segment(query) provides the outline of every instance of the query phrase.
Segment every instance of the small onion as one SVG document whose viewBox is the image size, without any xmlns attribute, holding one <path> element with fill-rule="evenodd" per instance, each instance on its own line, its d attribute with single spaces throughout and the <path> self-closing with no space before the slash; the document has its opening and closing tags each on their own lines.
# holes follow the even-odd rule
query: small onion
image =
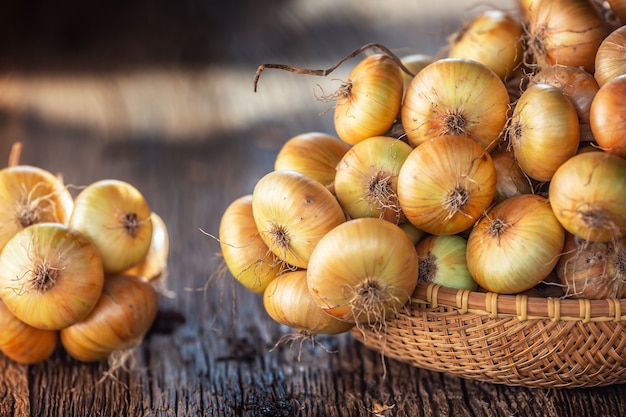
<svg viewBox="0 0 626 417">
<path fill-rule="evenodd" d="M 547 199 L 541 196 L 532 194 L 522 194 L 503 201 L 494 206 L 479 220 L 470 233 L 467 244 L 467 266 L 475 281 L 485 290 L 502 294 L 513 294 L 525 291 L 535 286 L 549 275 L 557 263 L 564 244 L 565 231 L 554 215 Z"/>
<path fill-rule="evenodd" d="M 507 87 L 497 74 L 483 64 L 468 59 L 456 58 L 445 58 L 434 62 L 423 69 L 414 77 L 407 89 L 401 112 L 401 119 L 409 141 L 414 147 L 434 137 L 445 135 L 460 135 L 467 136 L 475 140 L 488 150 L 492 150 L 496 145 L 506 123 L 509 106 L 509 97 Z"/>
<path fill-rule="evenodd" d="M 333 194 L 319 182 L 303 174 L 289 170 L 282 170 L 269 172 L 257 182 L 252 193 L 252 208 L 254 219 L 261 237 L 272 252 L 278 257 L 290 265 L 302 268 L 307 267 L 311 253 L 318 242 L 327 232 L 345 221 L 345 215 L 339 203 Z"/>
<path fill-rule="evenodd" d="M 626 73 L 626 25 L 613 30 L 602 42 L 599 47 L 595 56 L 595 71 L 594 76 L 600 87 L 615 77 Z"/>
<path fill-rule="evenodd" d="M 258 231 L 254 218 L 252 208 L 252 195 L 248 194 L 236 199 L 227 207 L 222 216 L 219 228 L 219 239 L 222 256 L 227 267 L 234 278 L 246 288 L 253 292 L 262 294 L 267 286 L 280 272 L 282 268 L 282 262 L 268 248 Z"/>
<path fill-rule="evenodd" d="M 467 267 L 466 254 L 467 240 L 459 235 L 449 235 L 447 236 L 429 236 L 420 241 L 416 246 L 416 250 L 419 258 L 419 281 L 438 284 L 450 288 L 461 289 L 476 290 L 478 286 L 471 275 Z"/>
<path fill-rule="evenodd" d="M 495 194 L 497 178 L 495 169 L 489 153 L 475 141 L 465 136 L 446 135 L 434 138 L 416 147 L 407 158 L 401 168 L 398 177 L 398 196 L 401 207 L 406 218 L 418 228 L 428 233 L 437 235 L 456 234 L 472 226 L 492 202 Z"/>
<path fill-rule="evenodd" d="M 594 139 L 598 146 L 606 152 L 626 158 L 626 103 L 623 98 L 626 97 L 626 73 L 612 79 L 604 84 L 597 93 L 592 103 L 590 113 L 590 124 Z"/>
<path fill-rule="evenodd" d="M 566 230 L 584 240 L 596 242 L 603 242 L 612 241 L 626 235 L 626 217 L 623 212 L 626 205 L 626 160 L 617 156 L 603 152 L 585 152 L 572 157 L 557 170 L 552 179 L 549 186 L 549 198 L 556 217 Z"/>
<path fill-rule="evenodd" d="M 33 327 L 49 330 L 57 330 L 77 322 L 85 318 L 96 304 L 103 288 L 104 275 L 101 258 L 95 246 L 81 233 L 65 225 L 58 223 L 37 223 L 22 230 L 9 240 L 0 254 L 0 296 L 10 311 L 19 319 Z"/>
<path fill-rule="evenodd" d="M 126 350 L 138 345 L 156 318 L 158 307 L 157 293 L 151 284 L 135 276 L 127 275 L 113 275 L 106 278 L 102 294 L 97 304 L 89 315 L 83 320 L 61 330 L 60 339 L 63 346 L 69 355 L 78 360 L 86 362 L 93 362 L 107 359 L 115 352 Z"/>
<path fill-rule="evenodd" d="M 338 90 L 334 116 L 334 126 L 339 137 L 348 144 L 353 145 L 369 137 L 383 135 L 390 129 L 399 112 L 403 93 L 403 80 L 400 68 L 394 59 L 384 54 L 375 54 L 367 57 L 357 64 L 348 76 L 348 80 Z"/>
<path fill-rule="evenodd" d="M 624 248 L 624 240 L 613 242 L 588 242 L 568 233 L 566 237 L 563 252 L 556 269 L 558 278 L 566 290 L 565 297 L 595 299 L 622 298 L 626 297 L 626 252 Z"/>
<path fill-rule="evenodd" d="M 513 113 L 511 123 L 508 129 L 508 135 L 516 160 L 525 173 L 530 177 L 539 181 L 549 181 L 557 168 L 571 157 L 575 155 L 580 141 L 578 116 L 570 99 L 559 89 L 547 84 L 533 84 L 527 88 L 518 101 Z"/>
<path fill-rule="evenodd" d="M 379 217 L 398 224 L 403 218 L 397 195 L 397 177 L 402 165 L 412 150 L 411 146 L 397 139 L 384 136 L 377 136 L 366 139 L 355 145 L 346 153 L 338 165 L 334 187 L 336 197 L 344 210 L 351 218 L 372 217 Z"/>
<path fill-rule="evenodd" d="M 313 299 L 307 285 L 307 270 L 298 270 L 285 272 L 270 283 L 263 295 L 264 308 L 270 317 L 277 322 L 294 329 L 302 336 L 311 337 L 320 334 L 336 334 L 345 332 L 353 327 L 354 323 L 339 320 L 324 312 Z"/>
<path fill-rule="evenodd" d="M 143 195 L 132 185 L 124 181 L 111 179 L 106 179 L 94 182 L 83 189 L 74 200 L 74 208 L 69 221 L 69 225 L 87 236 L 98 249 L 102 258 L 105 273 L 114 274 L 125 270 L 141 262 L 145 257 L 151 245 L 152 233 L 151 211 Z"/>
<path fill-rule="evenodd" d="M 350 145 L 339 139 L 331 135 L 319 132 L 309 132 L 294 136 L 284 143 L 277 155 L 274 164 L 274 170 L 294 170 L 309 176 L 314 179 L 327 186 L 334 182 L 337 165 L 346 152 L 350 149 Z"/>
<path fill-rule="evenodd" d="M 380 325 L 388 317 L 394 314 L 408 302 L 417 284 L 419 262 L 415 247 L 404 231 L 391 222 L 376 218 L 362 218 L 347 221 L 328 232 L 319 242 L 312 253 L 307 272 L 307 285 L 315 301 L 325 312 L 338 319 L 359 324 Z"/>
</svg>

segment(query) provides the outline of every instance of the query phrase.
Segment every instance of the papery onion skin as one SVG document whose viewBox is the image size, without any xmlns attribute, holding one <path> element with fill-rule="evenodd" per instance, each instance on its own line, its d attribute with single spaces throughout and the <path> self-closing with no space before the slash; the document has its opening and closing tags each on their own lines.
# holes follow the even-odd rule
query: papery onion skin
<svg viewBox="0 0 626 417">
<path fill-rule="evenodd" d="M 337 98 L 334 115 L 334 126 L 339 137 L 348 144 L 353 145 L 369 137 L 383 135 L 390 129 L 399 112 L 402 100 L 403 90 L 403 80 L 400 68 L 394 59 L 384 54 L 375 54 L 367 57 L 357 64 L 349 75 L 348 79 L 341 87 Z"/>
<path fill-rule="evenodd" d="M 69 355 L 78 360 L 85 362 L 95 362 L 107 359 L 112 353 L 134 347 L 141 341 L 155 320 L 158 309 L 158 300 L 156 291 L 151 284 L 135 276 L 118 274 L 107 277 L 101 298 L 90 314 L 83 320 L 60 331 L 60 339 L 63 346 Z"/>
<path fill-rule="evenodd" d="M 407 158 L 400 170 L 398 178 L 398 195 L 401 207 L 407 219 L 418 228 L 430 234 L 443 235 L 456 234 L 471 227 L 492 202 L 495 194 L 497 178 L 495 169 L 490 154 L 474 140 L 463 136 L 448 135 L 436 137 L 416 147 Z"/>
<path fill-rule="evenodd" d="M 337 334 L 349 331 L 355 324 L 339 320 L 324 312 L 313 299 L 307 285 L 307 270 L 299 270 L 285 272 L 270 283 L 263 295 L 264 308 L 270 317 L 277 322 L 297 330 L 301 334 L 305 336 L 314 336 L 320 334 Z"/>
<path fill-rule="evenodd" d="M 565 231 L 552 212 L 549 201 L 544 197 L 532 194 L 523 194 L 508 199 L 494 206 L 479 220 L 470 233 L 467 244 L 467 266 L 472 276 L 479 286 L 488 291 L 503 294 L 516 294 L 532 288 L 549 275 L 557 263 L 564 244 Z"/>
<path fill-rule="evenodd" d="M 428 283 L 435 283 L 449 288 L 473 290 L 476 290 L 478 286 L 471 275 L 467 267 L 466 254 L 466 249 L 467 243 L 466 239 L 458 235 L 448 235 L 446 236 L 429 236 L 420 241 L 416 246 L 416 250 L 420 261 L 419 268 L 419 280 Z"/>
<path fill-rule="evenodd" d="M 614 30 L 609 34 L 603 40 L 599 47 L 595 56 L 595 69 L 594 76 L 600 88 L 610 80 L 618 76 L 626 73 L 626 24 Z"/>
<path fill-rule="evenodd" d="M 585 152 L 572 157 L 560 167 L 554 175 L 549 186 L 549 196 L 555 215 L 567 231 L 585 240 L 596 242 L 605 242 L 614 240 L 626 235 L 626 217 L 623 212 L 626 205 L 626 160 L 617 156 L 604 152 Z"/>
<path fill-rule="evenodd" d="M 10 311 L 19 319 L 33 327 L 48 330 L 58 330 L 84 319 L 98 301 L 103 287 L 104 276 L 101 258 L 95 246 L 81 233 L 65 225 L 58 223 L 38 223 L 25 228 L 9 240 L 0 254 L 0 296 Z"/>
<path fill-rule="evenodd" d="M 69 191 L 60 178 L 42 168 L 28 165 L 15 165 L 0 169 L 0 250 L 14 234 L 31 224 L 45 222 L 55 222 L 67 224 L 73 208 L 73 198 Z"/>
<path fill-rule="evenodd" d="M 235 199 L 225 210 L 220 221 L 219 232 L 220 247 L 224 261 L 232 276 L 246 288 L 253 292 L 262 294 L 269 283 L 281 272 L 282 266 L 281 261 L 271 252 L 259 233 L 254 219 L 252 205 L 252 193 Z"/>
<path fill-rule="evenodd" d="M 598 146 L 606 152 L 626 158 L 626 103 L 623 98 L 626 97 L 626 73 L 612 79 L 603 85 L 598 92 L 593 100 L 590 111 L 590 124 L 594 139 Z"/>
<path fill-rule="evenodd" d="M 69 222 L 70 226 L 78 230 L 89 238 L 98 249 L 102 257 L 104 268 L 106 274 L 114 274 L 119 273 L 141 262 L 145 257 L 150 247 L 152 231 L 151 212 L 149 205 L 139 190 L 128 182 L 114 179 L 104 179 L 95 182 L 82 189 L 75 199 L 74 206 Z"/>
<path fill-rule="evenodd" d="M 153 211 L 151 212 L 152 234 L 150 247 L 144 259 L 138 264 L 125 271 L 124 274 L 140 276 L 149 281 L 162 276 L 167 269 L 167 264 L 169 252 L 169 235 L 167 227 L 162 217 Z"/>
<path fill-rule="evenodd" d="M 28 325 L 15 317 L 8 309 L 0 299 L 0 351 L 12 360 L 21 364 L 33 364 L 40 363 L 48 359 L 52 355 L 58 343 L 58 331 L 38 329 Z"/>
<path fill-rule="evenodd" d="M 559 89 L 547 84 L 533 84 L 527 88 L 516 104 L 508 131 L 509 139 L 513 148 L 515 157 L 522 170 L 530 177 L 539 181 L 549 181 L 558 167 L 566 161 L 576 153 L 580 140 L 580 133 L 578 117 L 575 109 L 570 99 Z"/>
<path fill-rule="evenodd" d="M 399 204 L 397 194 L 397 179 L 400 168 L 413 149 L 408 144 L 397 139 L 385 136 L 377 136 L 366 139 L 355 145 L 347 152 L 337 166 L 334 189 L 336 197 L 344 210 L 351 218 L 372 217 L 379 217 L 397 224 L 404 219 Z"/>
<path fill-rule="evenodd" d="M 507 121 L 509 106 L 509 97 L 507 88 L 499 76 L 485 65 L 468 59 L 456 58 L 445 58 L 438 60 L 421 70 L 413 79 L 407 89 L 401 111 L 401 118 L 409 143 L 414 147 L 434 137 L 445 135 L 459 135 L 468 136 L 475 140 L 488 150 L 494 149 Z"/>
<path fill-rule="evenodd" d="M 345 214 L 335 196 L 319 182 L 303 174 L 289 170 L 271 171 L 262 177 L 256 184 L 253 191 L 252 203 L 253 215 L 260 235 L 271 251 L 278 257 L 290 265 L 302 268 L 307 268 L 311 253 L 318 242 L 327 232 L 345 221 Z"/>
<path fill-rule="evenodd" d="M 515 159 L 512 149 L 508 150 L 504 147 L 500 147 L 491 152 L 491 156 L 496 172 L 497 179 L 495 196 L 492 202 L 497 203 L 511 197 L 522 194 L 529 194 L 533 193 L 533 187 L 532 182 L 523 171 Z"/>
<path fill-rule="evenodd" d="M 284 143 L 277 155 L 274 162 L 274 170 L 295 170 L 311 177 L 315 179 L 324 185 L 328 186 L 334 182 L 337 165 L 341 159 L 350 148 L 350 145 L 336 137 L 322 132 L 308 132 L 294 136 Z"/>
<path fill-rule="evenodd" d="M 315 301 L 324 311 L 340 320 L 362 324 L 378 324 L 398 311 L 408 302 L 417 284 L 419 263 L 414 245 L 404 232 L 396 224 L 377 218 L 362 218 L 347 221 L 327 233 L 320 241 L 312 253 L 307 272 L 307 285 Z"/>
</svg>

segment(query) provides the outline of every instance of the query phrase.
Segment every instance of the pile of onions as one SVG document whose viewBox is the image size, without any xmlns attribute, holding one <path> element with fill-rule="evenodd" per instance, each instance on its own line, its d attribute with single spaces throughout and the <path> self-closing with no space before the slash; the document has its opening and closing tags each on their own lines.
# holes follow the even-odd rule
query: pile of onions
<svg viewBox="0 0 626 417">
<path fill-rule="evenodd" d="M 625 297 L 626 185 L 626 120 L 622 100 L 626 92 L 626 66 L 621 67 L 626 47 L 626 28 L 617 28 L 588 0 L 519 0 L 518 13 L 493 10 L 482 13 L 451 36 L 446 55 L 438 57 L 417 52 L 401 57 L 379 44 L 368 44 L 348 55 L 328 70 L 304 70 L 281 64 L 262 64 L 256 74 L 255 91 L 262 69 L 273 68 L 324 76 L 374 45 L 379 51 L 358 61 L 338 93 L 333 133 L 303 133 L 295 138 L 325 137 L 323 141 L 310 142 L 310 150 L 304 158 L 289 139 L 277 158 L 275 169 L 259 180 L 252 193 L 252 214 L 238 222 L 228 221 L 230 208 L 224 214 L 224 236 L 245 236 L 245 240 L 230 239 L 239 250 L 255 246 L 240 263 L 230 260 L 232 247 L 222 247 L 235 278 L 241 281 L 244 271 L 258 271 L 252 291 L 263 291 L 266 310 L 275 321 L 310 336 L 327 332 L 318 315 L 345 323 L 345 329 L 366 325 L 383 332 L 386 319 L 400 312 L 421 281 L 464 290 L 511 294 L 596 298 Z M 301 301 L 300 308 L 287 299 L 286 293 Z M 269 267 L 278 262 L 283 266 L 276 274 Z M 346 144 L 340 147 L 334 137 Z"/>
<path fill-rule="evenodd" d="M 75 198 L 59 178 L 40 167 L 21 165 L 13 153 L 9 166 L 0 171 L 0 203 L 3 207 L 5 226 L 2 230 L 0 258 L 0 351 L 17 362 L 25 364 L 39 363 L 49 358 L 61 343 L 69 355 L 80 361 L 100 361 L 109 359 L 122 351 L 126 351 L 140 343 L 155 319 L 158 307 L 157 292 L 153 284 L 165 275 L 170 239 L 163 219 L 150 209 L 143 195 L 132 184 L 119 180 L 101 180 L 83 187 Z"/>
</svg>

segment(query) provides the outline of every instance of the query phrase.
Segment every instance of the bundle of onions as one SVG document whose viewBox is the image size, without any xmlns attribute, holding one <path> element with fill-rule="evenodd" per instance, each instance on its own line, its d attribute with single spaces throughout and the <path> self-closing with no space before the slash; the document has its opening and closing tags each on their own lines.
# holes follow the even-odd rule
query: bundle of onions
<svg viewBox="0 0 626 417">
<path fill-rule="evenodd" d="M 591 242 L 585 241 L 567 232 L 563 252 L 556 269 L 558 278 L 566 290 L 565 296 L 574 298 L 597 299 L 620 298 L 626 297 L 626 252 L 624 248 L 625 240 L 606 242 Z"/>
<path fill-rule="evenodd" d="M 350 145 L 334 136 L 320 132 L 310 132 L 297 135 L 291 138 L 284 143 L 277 155 L 274 162 L 274 170 L 292 170 L 300 172 L 314 179 L 327 186 L 333 184 L 335 177 L 337 165 L 346 152 L 350 149 Z"/>
<path fill-rule="evenodd" d="M 439 284 L 450 288 L 476 290 L 478 286 L 472 277 L 467 267 L 466 254 L 467 240 L 459 235 L 447 235 L 445 236 L 427 236 L 416 245 L 416 249 L 419 259 L 419 275 L 418 279 L 423 282 Z"/>
<path fill-rule="evenodd" d="M 346 217 L 339 203 L 333 194 L 323 185 L 317 181 L 299 172 L 289 170 L 271 171 L 262 177 L 255 185 L 252 195 L 252 212 L 259 234 L 265 243 L 274 254 L 288 264 L 300 268 L 307 268 L 311 253 L 318 242 L 327 232 L 345 221 Z"/>
<path fill-rule="evenodd" d="M 451 45 L 448 56 L 452 58 L 466 58 L 482 63 L 491 69 L 502 79 L 507 79 L 521 63 L 523 56 L 523 30 L 520 20 L 511 14 L 501 10 L 487 10 L 476 17 L 458 32 L 453 34 L 450 41 Z"/>
<path fill-rule="evenodd" d="M 280 273 L 283 268 L 282 261 L 271 252 L 259 233 L 254 218 L 252 208 L 252 195 L 248 194 L 235 199 L 225 210 L 220 221 L 219 232 L 219 242 L 223 259 L 232 276 L 246 288 L 253 292 L 262 294 L 269 283 Z"/>
<path fill-rule="evenodd" d="M 336 102 L 334 116 L 334 125 L 339 138 L 351 145 L 355 144 L 369 137 L 383 135 L 391 128 L 399 112 L 404 89 L 402 75 L 400 67 L 395 59 L 385 54 L 373 54 L 360 61 L 351 72 L 336 94 Z"/>
<path fill-rule="evenodd" d="M 614 30 L 604 38 L 599 47 L 595 56 L 595 71 L 594 76 L 599 85 L 602 86 L 607 82 L 615 77 L 626 73 L 626 25 Z"/>
<path fill-rule="evenodd" d="M 564 243 L 565 231 L 554 215 L 547 199 L 541 196 L 532 194 L 522 194 L 503 201 L 494 206 L 481 218 L 470 232 L 467 244 L 467 266 L 474 280 L 485 290 L 503 294 L 513 294 L 525 291 L 535 286 L 549 275 L 558 262 Z"/>
<path fill-rule="evenodd" d="M 397 195 L 397 177 L 402 165 L 412 150 L 411 146 L 404 142 L 394 138 L 385 136 L 377 136 L 366 139 L 355 145 L 346 153 L 338 165 L 335 180 L 334 188 L 336 197 L 345 211 L 351 218 L 372 217 L 379 217 L 398 224 L 403 218 Z"/>
<path fill-rule="evenodd" d="M 483 64 L 469 59 L 457 58 L 445 58 L 436 61 L 422 69 L 413 79 L 407 89 L 401 111 L 401 119 L 408 141 L 415 147 L 435 137 L 445 135 L 460 135 L 467 136 L 475 140 L 488 150 L 494 149 L 506 123 L 509 106 L 509 97 L 507 88 L 502 80 L 495 72 Z"/>
<path fill-rule="evenodd" d="M 578 116 L 572 102 L 559 88 L 546 84 L 533 84 L 526 89 L 518 101 L 515 107 L 508 130 L 508 137 L 514 152 L 515 158 L 522 169 L 529 177 L 539 181 L 549 181 L 558 167 L 570 158 L 575 155 L 580 141 Z"/>
<path fill-rule="evenodd" d="M 626 104 L 623 99 L 626 95 L 626 73 L 612 79 L 607 82 L 600 88 L 591 105 L 590 114 L 590 125 L 595 141 L 600 148 L 606 152 L 626 158 Z"/>
<path fill-rule="evenodd" d="M 414 245 L 403 230 L 397 225 L 379 218 L 361 218 L 347 221 L 328 232 L 319 242 L 312 253 L 307 272 L 307 285 L 315 302 L 327 313 L 339 320 L 362 324 L 383 326 L 386 318 L 392 316 L 408 302 L 417 285 L 419 262 Z"/>
<path fill-rule="evenodd" d="M 548 65 L 558 64 L 576 67 L 581 67 L 590 74 L 594 73 L 596 53 L 602 41 L 608 34 L 610 29 L 598 8 L 587 0 L 533 0 L 527 10 L 528 26 L 528 35 L 527 44 L 537 65 L 541 68 Z"/>
<path fill-rule="evenodd" d="M 496 184 L 496 191 L 492 202 L 497 203 L 511 197 L 522 194 L 529 194 L 533 193 L 533 184 L 530 178 L 523 171 L 515 159 L 512 149 L 502 146 L 500 146 L 490 153 L 496 172 L 497 181 Z"/>
<path fill-rule="evenodd" d="M 584 240 L 595 242 L 607 242 L 619 239 L 626 234 L 626 216 L 624 216 L 624 207 L 626 207 L 626 160 L 617 156 L 604 152 L 587 152 L 578 154 L 567 161 L 556 171 L 549 185 L 549 196 L 552 208 L 556 217 L 566 230 Z"/>
<path fill-rule="evenodd" d="M 477 142 L 465 136 L 447 135 L 434 138 L 414 148 L 401 167 L 398 177 L 398 196 L 401 208 L 408 221 L 427 233 L 439 235 L 456 234 L 471 227 L 492 202 L 495 194 L 497 179 L 496 172 L 490 154 Z"/>
</svg>

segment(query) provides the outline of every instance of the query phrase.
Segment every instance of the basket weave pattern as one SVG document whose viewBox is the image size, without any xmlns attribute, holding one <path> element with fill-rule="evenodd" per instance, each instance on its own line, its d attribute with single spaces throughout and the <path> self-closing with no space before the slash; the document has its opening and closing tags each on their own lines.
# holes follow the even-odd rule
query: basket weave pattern
<svg viewBox="0 0 626 417">
<path fill-rule="evenodd" d="M 612 385 L 626 382 L 626 315 L 626 300 L 586 300 L 558 299 L 484 293 L 445 288 L 438 285 L 420 283 L 412 301 L 399 315 L 386 321 L 382 332 L 375 329 L 354 329 L 352 335 L 366 346 L 387 356 L 418 367 L 459 376 L 464 378 L 506 385 L 536 388 L 577 388 Z"/>
</svg>

